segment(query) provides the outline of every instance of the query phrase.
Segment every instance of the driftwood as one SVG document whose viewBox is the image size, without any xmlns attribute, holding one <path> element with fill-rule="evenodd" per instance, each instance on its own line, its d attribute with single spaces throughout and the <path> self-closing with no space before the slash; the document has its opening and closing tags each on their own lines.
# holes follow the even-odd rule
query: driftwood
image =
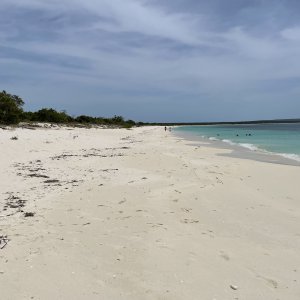
<svg viewBox="0 0 300 300">
<path fill-rule="evenodd" d="M 8 244 L 9 240 L 7 237 L 8 236 L 0 236 L 0 250 L 1 250 Z"/>
</svg>

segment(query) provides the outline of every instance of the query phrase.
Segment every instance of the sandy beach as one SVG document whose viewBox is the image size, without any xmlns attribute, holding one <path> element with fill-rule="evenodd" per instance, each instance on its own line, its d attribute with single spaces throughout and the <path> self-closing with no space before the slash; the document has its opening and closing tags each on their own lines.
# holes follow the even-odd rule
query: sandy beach
<svg viewBox="0 0 300 300">
<path fill-rule="evenodd" d="M 143 299 L 264 300 L 300 300 L 300 167 L 225 156 L 219 154 L 229 154 L 230 150 L 208 147 L 204 143 L 196 145 L 158 127 L 145 127 L 130 129 L 94 129 L 57 127 L 50 129 L 31 129 L 0 130 L 0 183 L 0 300 L 29 299 L 122 299 L 139 300 Z"/>
</svg>

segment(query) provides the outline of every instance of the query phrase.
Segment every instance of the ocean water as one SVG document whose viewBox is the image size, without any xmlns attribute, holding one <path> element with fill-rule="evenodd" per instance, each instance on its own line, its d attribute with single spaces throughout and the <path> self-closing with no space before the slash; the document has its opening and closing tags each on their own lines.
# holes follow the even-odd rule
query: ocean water
<svg viewBox="0 0 300 300">
<path fill-rule="evenodd" d="M 293 123 L 291 124 L 266 124 L 244 125 L 223 125 L 201 126 L 181 126 L 176 128 L 175 131 L 184 134 L 192 135 L 193 137 L 206 138 L 212 140 L 218 140 L 231 145 L 238 145 L 253 151 L 260 151 L 266 153 L 275 153 L 290 159 L 300 161 L 300 123 Z"/>
</svg>

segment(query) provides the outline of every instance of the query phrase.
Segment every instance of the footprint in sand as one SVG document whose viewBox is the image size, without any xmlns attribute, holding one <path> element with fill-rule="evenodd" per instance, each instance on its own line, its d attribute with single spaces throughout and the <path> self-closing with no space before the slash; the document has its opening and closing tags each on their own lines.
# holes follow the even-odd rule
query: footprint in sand
<svg viewBox="0 0 300 300">
<path fill-rule="evenodd" d="M 123 200 L 122 200 L 119 202 L 117 203 L 120 205 L 126 202 L 128 200 L 125 199 Z"/>
<path fill-rule="evenodd" d="M 183 222 L 181 223 L 188 224 L 199 223 L 199 220 L 189 219 L 184 219 L 180 221 Z"/>
<path fill-rule="evenodd" d="M 181 209 L 183 212 L 190 213 L 192 210 L 192 208 L 181 208 Z"/>
<path fill-rule="evenodd" d="M 222 251 L 221 250 L 220 257 L 227 261 L 231 260 L 230 259 L 229 255 Z"/>
<path fill-rule="evenodd" d="M 269 286 L 275 289 L 279 288 L 278 287 L 278 282 L 272 279 L 265 277 L 261 276 L 257 276 L 264 280 L 267 284 Z"/>
</svg>

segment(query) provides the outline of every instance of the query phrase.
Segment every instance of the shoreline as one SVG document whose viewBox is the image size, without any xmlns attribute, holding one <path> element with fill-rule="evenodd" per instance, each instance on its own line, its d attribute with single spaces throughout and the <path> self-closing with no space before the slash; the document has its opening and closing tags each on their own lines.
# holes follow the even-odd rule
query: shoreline
<svg viewBox="0 0 300 300">
<path fill-rule="evenodd" d="M 295 166 L 300 166 L 300 161 L 286 156 L 291 155 L 295 155 L 293 154 L 272 152 L 265 150 L 257 148 L 253 143 L 252 145 L 257 149 L 250 149 L 249 147 L 245 147 L 237 143 L 231 141 L 227 142 L 223 140 L 217 139 L 211 139 L 207 137 L 202 137 L 191 134 L 180 132 L 176 132 L 176 129 L 173 134 L 188 141 L 198 142 L 200 144 L 206 144 L 208 147 L 222 149 L 232 150 L 231 154 L 224 154 L 226 156 L 243 159 L 248 159 L 262 162 L 280 164 Z"/>
<path fill-rule="evenodd" d="M 200 147 L 186 141 L 159 127 L 142 127 L 129 130 L 123 129 L 91 129 L 73 128 L 0 131 L 1 162 L 0 177 L 2 185 L 0 196 L 0 237 L 7 236 L 8 243 L 0 252 L 0 286 L 6 287 L 2 291 L 2 299 L 124 299 L 128 300 L 153 299 L 175 300 L 188 299 L 253 299 L 257 300 L 274 299 L 298 300 L 300 292 L 299 284 L 300 260 L 298 252 L 300 247 L 300 214 L 299 191 L 300 169 L 289 165 L 273 164 L 224 156 L 232 152 L 228 149 L 214 148 L 203 143 Z M 18 140 L 9 139 L 18 134 Z M 26 212 L 34 215 L 25 217 Z"/>
</svg>

